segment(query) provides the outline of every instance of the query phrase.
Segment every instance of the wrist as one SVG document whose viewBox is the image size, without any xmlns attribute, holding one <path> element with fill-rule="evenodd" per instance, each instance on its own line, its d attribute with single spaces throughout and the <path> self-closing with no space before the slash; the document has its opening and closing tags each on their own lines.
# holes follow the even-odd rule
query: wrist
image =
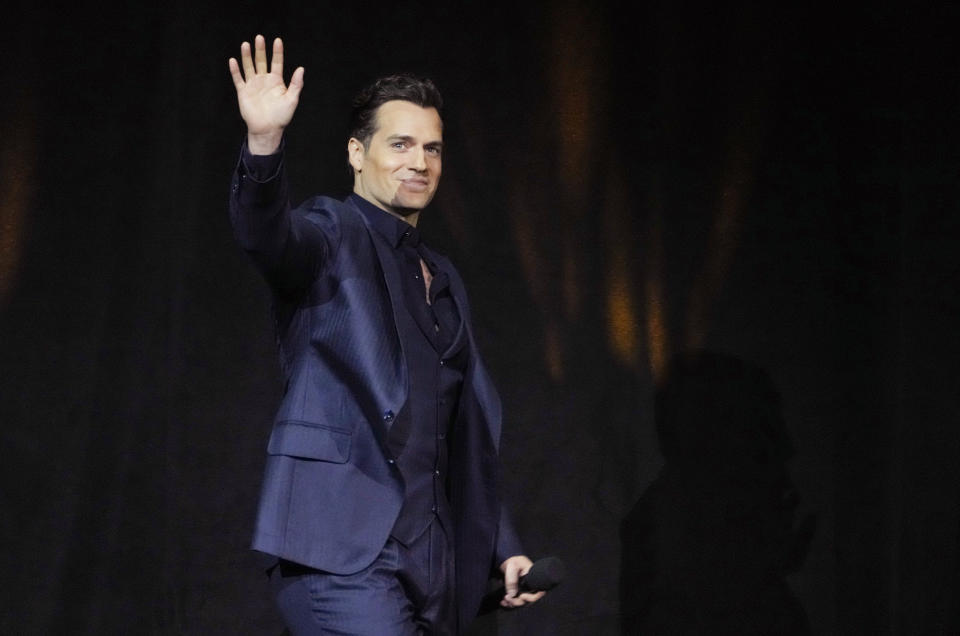
<svg viewBox="0 0 960 636">
<path fill-rule="evenodd" d="M 247 148 L 251 155 L 271 155 L 277 152 L 280 147 L 283 136 L 283 129 L 278 130 L 265 133 L 253 133 L 248 131 L 247 140 Z"/>
</svg>

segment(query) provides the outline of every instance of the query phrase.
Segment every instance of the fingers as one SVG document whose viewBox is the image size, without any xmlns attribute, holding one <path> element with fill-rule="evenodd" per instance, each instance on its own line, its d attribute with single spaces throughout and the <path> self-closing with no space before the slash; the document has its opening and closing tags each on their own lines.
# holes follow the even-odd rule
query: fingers
<svg viewBox="0 0 960 636">
<path fill-rule="evenodd" d="M 506 597 L 500 601 L 500 606 L 509 609 L 514 608 L 521 607 L 526 603 L 518 597 Z"/>
<path fill-rule="evenodd" d="M 257 73 L 267 73 L 267 62 L 265 46 L 265 40 L 263 36 L 258 34 L 255 38 L 255 46 L 254 59 Z"/>
<path fill-rule="evenodd" d="M 533 603 L 541 599 L 547 593 L 544 591 L 540 591 L 536 592 L 528 592 L 520 594 L 517 598 L 522 601 L 526 604 Z"/>
<path fill-rule="evenodd" d="M 522 567 L 523 563 L 518 558 L 510 558 L 504 562 L 503 567 L 505 595 L 500 604 L 506 608 L 521 607 L 525 602 L 518 597 L 519 587 L 519 578 L 522 573 Z"/>
<path fill-rule="evenodd" d="M 517 565 L 515 560 L 512 559 L 507 561 L 505 570 L 504 571 L 504 585 L 506 594 L 506 598 L 511 598 L 516 596 L 519 588 L 519 583 L 520 569 Z"/>
<path fill-rule="evenodd" d="M 543 591 L 537 592 L 525 592 L 513 597 L 508 596 L 501 600 L 500 605 L 505 608 L 516 608 L 539 601 L 547 593 Z"/>
<path fill-rule="evenodd" d="M 231 57 L 228 61 L 229 69 L 236 89 L 238 90 L 244 86 L 244 81 L 239 69 L 239 67 L 236 59 Z"/>
<path fill-rule="evenodd" d="M 265 38 L 259 34 L 254 38 L 254 50 L 252 54 L 250 44 L 246 42 L 241 43 L 241 58 L 243 74 L 239 75 L 239 69 L 235 72 L 236 62 L 234 58 L 230 58 L 230 69 L 235 86 L 241 86 L 244 80 L 249 81 L 253 74 L 264 74 L 268 72 Z M 270 73 L 277 75 L 282 78 L 284 61 L 283 54 L 283 43 L 280 37 L 274 39 L 270 67 Z M 300 72 L 297 80 L 302 88 L 303 67 L 296 69 Z"/>
<path fill-rule="evenodd" d="M 282 77 L 283 73 L 283 46 L 281 38 L 277 37 L 274 41 L 271 61 L 270 72 L 279 76 Z"/>
<path fill-rule="evenodd" d="M 244 76 L 249 80 L 255 72 L 251 54 L 250 44 L 246 41 L 241 44 L 241 58 Z"/>
</svg>

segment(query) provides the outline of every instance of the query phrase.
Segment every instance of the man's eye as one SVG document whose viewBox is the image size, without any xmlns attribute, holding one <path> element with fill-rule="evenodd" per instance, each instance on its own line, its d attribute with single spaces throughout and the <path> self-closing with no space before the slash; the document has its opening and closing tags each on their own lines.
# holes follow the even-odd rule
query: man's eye
<svg viewBox="0 0 960 636">
<path fill-rule="evenodd" d="M 395 149 L 401 149 L 405 148 L 405 143 L 403 142 L 395 142 L 390 145 Z"/>
<path fill-rule="evenodd" d="M 427 147 L 427 152 L 435 156 L 440 156 L 441 152 L 441 149 L 437 147 Z"/>
</svg>

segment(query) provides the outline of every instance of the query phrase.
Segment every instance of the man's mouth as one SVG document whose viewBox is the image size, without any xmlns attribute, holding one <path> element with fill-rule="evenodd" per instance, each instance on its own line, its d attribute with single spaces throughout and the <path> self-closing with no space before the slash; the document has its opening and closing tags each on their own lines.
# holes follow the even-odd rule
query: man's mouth
<svg viewBox="0 0 960 636">
<path fill-rule="evenodd" d="M 414 178 L 410 179 L 405 179 L 401 181 L 401 185 L 408 191 L 421 193 L 426 192 L 429 186 L 428 180 L 420 178 Z"/>
</svg>

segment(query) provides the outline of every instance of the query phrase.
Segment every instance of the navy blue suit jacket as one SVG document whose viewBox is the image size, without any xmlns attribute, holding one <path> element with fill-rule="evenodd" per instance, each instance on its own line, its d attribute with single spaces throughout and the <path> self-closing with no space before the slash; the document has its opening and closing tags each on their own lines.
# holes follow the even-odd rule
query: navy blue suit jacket
<svg viewBox="0 0 960 636">
<path fill-rule="evenodd" d="M 247 172 L 241 159 L 233 179 L 230 209 L 236 239 L 266 277 L 272 288 L 279 349 L 286 386 L 269 440 L 267 463 L 252 548 L 325 571 L 341 574 L 355 573 L 371 563 L 386 543 L 403 503 L 404 483 L 386 444 L 387 431 L 408 397 L 407 369 L 394 315 L 403 310 L 401 282 L 386 240 L 373 230 L 354 203 L 318 196 L 291 211 L 281 162 L 276 174 L 260 182 Z M 515 532 L 497 497 L 498 448 L 501 428 L 500 400 L 476 349 L 464 284 L 448 260 L 436 255 L 451 273 L 451 292 L 467 330 L 469 357 L 457 417 L 451 428 L 449 491 L 454 515 L 458 609 L 462 628 L 474 617 L 491 571 L 505 558 L 523 553 Z"/>
</svg>

